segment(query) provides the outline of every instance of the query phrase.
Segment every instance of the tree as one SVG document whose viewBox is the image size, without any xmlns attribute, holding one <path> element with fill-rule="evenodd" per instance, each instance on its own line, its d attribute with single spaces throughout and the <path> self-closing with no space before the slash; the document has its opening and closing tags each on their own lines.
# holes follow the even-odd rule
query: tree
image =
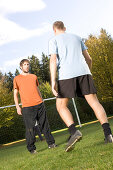
<svg viewBox="0 0 113 170">
<path fill-rule="evenodd" d="M 89 37 L 86 42 L 86 44 L 88 47 L 88 51 L 89 53 L 92 58 L 93 62 L 92 72 L 93 76 L 98 92 L 98 97 L 103 100 L 113 100 L 113 40 L 110 35 L 109 36 L 105 29 L 101 29 L 100 34 L 98 37 L 91 35 Z"/>
<path fill-rule="evenodd" d="M 30 58 L 29 56 L 28 58 L 30 62 L 30 71 L 31 73 L 36 75 L 37 76 L 39 81 L 42 81 L 41 76 L 41 72 L 39 59 L 35 56 L 33 54 Z"/>
<path fill-rule="evenodd" d="M 39 88 L 40 88 L 40 89 L 43 99 L 53 97 L 53 94 L 51 90 L 51 86 L 50 86 L 49 82 L 44 82 L 46 83 L 42 83 Z"/>
<path fill-rule="evenodd" d="M 15 74 L 15 76 L 19 75 L 20 73 L 18 69 L 16 69 Z"/>
<path fill-rule="evenodd" d="M 41 67 L 40 65 L 42 79 L 43 82 L 50 82 L 50 78 L 49 65 L 49 60 L 48 56 L 43 53 L 42 52 L 42 56 L 41 65 L 40 63 Z"/>
<path fill-rule="evenodd" d="M 9 89 L 5 87 L 4 86 L 2 81 L 0 81 L 0 106 L 6 106 L 12 104 L 14 104 L 13 95 L 14 94 L 10 91 L 9 93 Z M 0 109 L 0 121 L 1 119 L 0 124 L 0 128 L 3 126 L 10 126 L 12 124 L 11 120 L 13 119 L 14 115 L 14 110 L 11 109 L 13 108 L 6 108 L 4 109 Z"/>
<path fill-rule="evenodd" d="M 3 83 L 4 87 L 8 88 L 10 92 L 11 90 L 12 92 L 13 86 L 13 79 L 14 77 L 12 73 L 10 71 L 7 75 L 6 72 L 3 79 Z"/>
<path fill-rule="evenodd" d="M 1 71 L 0 72 L 0 81 L 3 77 L 3 75 Z"/>
</svg>

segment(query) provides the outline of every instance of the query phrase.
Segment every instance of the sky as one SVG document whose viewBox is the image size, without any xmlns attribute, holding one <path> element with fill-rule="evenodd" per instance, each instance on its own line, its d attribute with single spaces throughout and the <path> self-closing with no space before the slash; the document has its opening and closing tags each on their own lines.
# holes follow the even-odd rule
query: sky
<svg viewBox="0 0 113 170">
<path fill-rule="evenodd" d="M 53 22 L 60 20 L 64 22 L 66 28 L 66 32 L 71 33 L 78 35 L 82 38 L 87 38 L 91 34 L 95 35 L 99 35 L 100 30 L 101 28 L 105 29 L 113 38 L 113 0 L 0 0 L 0 71 L 3 73 L 11 71 L 13 73 L 15 72 L 16 68 L 19 69 L 19 62 L 24 58 L 28 58 L 28 56 L 36 55 L 41 61 L 41 56 L 42 52 L 48 55 L 48 42 L 54 35 L 52 27 Z"/>
</svg>

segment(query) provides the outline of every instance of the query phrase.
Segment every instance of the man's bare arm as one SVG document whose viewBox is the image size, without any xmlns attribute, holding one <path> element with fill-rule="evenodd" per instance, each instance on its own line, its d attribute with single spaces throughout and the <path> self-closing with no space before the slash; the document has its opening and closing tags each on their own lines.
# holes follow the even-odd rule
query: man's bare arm
<svg viewBox="0 0 113 170">
<path fill-rule="evenodd" d="M 22 115 L 20 105 L 19 107 L 18 98 L 18 90 L 16 89 L 14 89 L 14 101 L 16 106 L 17 112 L 19 115 Z"/>
<path fill-rule="evenodd" d="M 58 96 L 58 94 L 56 90 L 56 77 L 57 63 L 57 55 L 56 54 L 52 54 L 50 58 L 50 67 L 51 81 L 52 91 L 55 96 Z"/>
<path fill-rule="evenodd" d="M 88 65 L 91 71 L 92 65 L 92 60 L 87 50 L 84 50 L 82 53 L 85 58 L 86 62 Z"/>
</svg>

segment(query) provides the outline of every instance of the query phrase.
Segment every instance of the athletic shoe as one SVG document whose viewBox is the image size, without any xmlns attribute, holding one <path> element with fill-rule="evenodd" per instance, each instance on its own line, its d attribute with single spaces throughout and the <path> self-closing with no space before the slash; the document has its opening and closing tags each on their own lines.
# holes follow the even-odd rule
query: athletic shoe
<svg viewBox="0 0 113 170">
<path fill-rule="evenodd" d="M 53 144 L 49 145 L 48 146 L 49 149 L 54 148 L 58 147 L 57 146 L 54 142 Z"/>
<path fill-rule="evenodd" d="M 113 143 L 113 136 L 111 134 L 106 137 L 105 136 L 105 141 L 106 145 L 108 143 Z"/>
<path fill-rule="evenodd" d="M 75 130 L 77 131 L 72 135 L 70 137 L 68 141 L 68 143 L 65 150 L 67 153 L 71 148 L 72 150 L 72 146 L 78 141 L 82 138 L 82 134 L 79 130 Z"/>
<path fill-rule="evenodd" d="M 36 154 L 38 152 L 35 150 L 30 151 L 31 154 Z"/>
</svg>

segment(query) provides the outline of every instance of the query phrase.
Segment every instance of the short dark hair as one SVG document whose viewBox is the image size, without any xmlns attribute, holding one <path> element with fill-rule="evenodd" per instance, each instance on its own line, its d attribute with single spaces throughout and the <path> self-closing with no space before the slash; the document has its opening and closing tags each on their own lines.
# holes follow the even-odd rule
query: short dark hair
<svg viewBox="0 0 113 170">
<path fill-rule="evenodd" d="M 20 62 L 20 66 L 21 68 L 24 63 L 25 62 L 26 62 L 30 63 L 28 59 L 22 59 Z"/>
<path fill-rule="evenodd" d="M 53 23 L 53 29 L 56 28 L 60 30 L 63 30 L 65 27 L 63 22 L 61 21 L 57 21 Z"/>
</svg>

